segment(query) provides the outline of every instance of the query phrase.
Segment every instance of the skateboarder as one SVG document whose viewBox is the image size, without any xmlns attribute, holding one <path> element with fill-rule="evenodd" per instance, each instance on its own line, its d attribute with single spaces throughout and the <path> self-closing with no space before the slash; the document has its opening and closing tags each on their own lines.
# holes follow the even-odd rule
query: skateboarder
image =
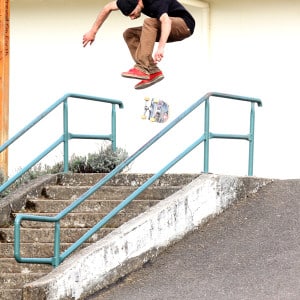
<svg viewBox="0 0 300 300">
<path fill-rule="evenodd" d="M 135 89 L 142 89 L 150 86 L 158 82 L 165 77 L 157 65 L 161 61 L 164 56 L 164 51 L 166 43 L 180 41 L 192 35 L 194 31 L 195 21 L 191 14 L 176 0 L 116 0 L 105 5 L 98 15 L 91 29 L 83 37 L 83 46 L 93 43 L 99 29 L 112 11 L 120 10 L 126 16 L 133 20 L 139 18 L 142 13 L 149 17 L 144 20 L 143 26 L 135 27 L 126 29 L 123 35 L 135 64 L 133 68 L 128 71 L 121 74 L 123 77 L 140 79 L 141 81 L 135 85 Z M 155 42 L 159 42 L 155 51 Z"/>
</svg>

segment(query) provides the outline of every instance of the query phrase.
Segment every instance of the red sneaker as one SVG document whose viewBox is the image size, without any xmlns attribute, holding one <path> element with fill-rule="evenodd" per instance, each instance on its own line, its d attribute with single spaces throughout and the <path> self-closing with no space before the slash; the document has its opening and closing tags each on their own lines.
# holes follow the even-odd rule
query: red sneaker
<svg viewBox="0 0 300 300">
<path fill-rule="evenodd" d="M 146 88 L 162 80 L 164 77 L 163 73 L 160 71 L 152 74 L 150 74 L 150 78 L 145 80 L 140 81 L 139 83 L 135 85 L 135 89 L 141 89 Z"/>
<path fill-rule="evenodd" d="M 150 75 L 143 72 L 138 69 L 134 68 L 130 69 L 129 71 L 121 73 L 122 76 L 128 78 L 145 79 L 149 79 L 150 77 Z"/>
</svg>

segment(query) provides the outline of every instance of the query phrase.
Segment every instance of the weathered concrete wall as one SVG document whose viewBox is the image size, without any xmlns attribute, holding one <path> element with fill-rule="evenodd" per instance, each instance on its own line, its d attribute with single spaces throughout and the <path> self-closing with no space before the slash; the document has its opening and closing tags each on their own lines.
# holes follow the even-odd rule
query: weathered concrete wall
<svg viewBox="0 0 300 300">
<path fill-rule="evenodd" d="M 270 179 L 261 179 L 250 177 L 237 177 L 213 175 L 204 175 L 200 176 L 184 188 L 144 213 L 120 227 L 97 243 L 75 254 L 46 276 L 25 286 L 23 290 L 23 300 L 48 299 L 81 299 L 94 292 L 109 285 L 121 277 L 140 267 L 147 261 L 155 256 L 169 245 L 173 243 L 208 219 L 220 213 L 233 202 L 242 199 L 255 192 L 262 186 L 271 181 Z"/>
</svg>

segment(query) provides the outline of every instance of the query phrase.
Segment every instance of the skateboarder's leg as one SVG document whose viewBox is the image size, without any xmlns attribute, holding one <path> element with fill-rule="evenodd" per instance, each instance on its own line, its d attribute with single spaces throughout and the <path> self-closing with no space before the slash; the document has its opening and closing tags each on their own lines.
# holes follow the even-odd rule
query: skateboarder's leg
<svg viewBox="0 0 300 300">
<path fill-rule="evenodd" d="M 145 70 L 151 74 L 153 74 L 161 71 L 157 66 L 153 59 L 153 53 L 155 42 L 158 41 L 158 36 L 160 36 L 160 21 L 155 18 L 146 18 L 144 21 L 140 37 L 140 42 L 136 50 L 136 59 L 137 65 Z"/>
<path fill-rule="evenodd" d="M 131 55 L 135 63 L 137 63 L 136 56 L 136 51 L 138 47 L 140 42 L 140 37 L 142 32 L 142 28 L 140 25 L 139 27 L 135 27 L 126 29 L 123 34 L 123 37 L 127 45 Z"/>
<path fill-rule="evenodd" d="M 128 71 L 122 73 L 121 75 L 124 77 L 130 78 L 145 79 L 149 79 L 150 77 L 149 73 L 143 68 L 139 67 L 137 62 L 136 55 L 136 51 L 138 47 L 140 42 L 140 38 L 142 30 L 141 26 L 137 27 L 135 27 L 126 29 L 123 34 L 124 39 L 127 45 L 131 55 L 135 63 L 135 66 Z"/>
<path fill-rule="evenodd" d="M 157 40 L 158 35 L 160 35 L 160 23 L 158 19 L 152 18 L 146 18 L 142 27 L 128 28 L 123 34 L 124 39 L 126 42 L 132 57 L 135 62 L 135 67 L 143 72 L 152 74 L 160 71 L 153 59 L 152 56 L 154 45 Z"/>
<path fill-rule="evenodd" d="M 154 61 L 152 56 L 154 48 L 155 42 L 159 41 L 160 35 L 161 25 L 160 21 L 155 18 L 145 18 L 141 33 L 139 46 L 137 47 L 136 54 L 136 59 L 138 68 L 140 68 L 151 74 L 150 75 L 150 78 L 142 81 L 135 85 L 135 89 L 142 89 L 150 86 L 162 80 L 164 77 L 162 72 Z"/>
<path fill-rule="evenodd" d="M 183 19 L 178 17 L 171 17 L 172 22 L 171 31 L 168 38 L 168 43 L 180 41 L 184 40 L 184 39 L 189 37 L 191 34 L 190 30 L 187 26 Z"/>
</svg>

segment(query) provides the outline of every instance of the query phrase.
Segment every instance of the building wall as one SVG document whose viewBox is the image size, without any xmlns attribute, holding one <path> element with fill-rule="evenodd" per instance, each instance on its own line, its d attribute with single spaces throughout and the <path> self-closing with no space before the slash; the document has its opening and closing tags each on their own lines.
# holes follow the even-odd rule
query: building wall
<svg viewBox="0 0 300 300">
<path fill-rule="evenodd" d="M 281 1 L 277 0 L 245 0 L 241 1 L 227 0 L 214 0 L 210 2 L 211 12 L 211 82 L 213 89 L 260 97 L 263 102 L 263 107 L 257 110 L 255 157 L 255 173 L 260 176 L 291 177 L 299 177 L 299 145 L 298 141 L 299 115 L 300 106 L 297 81 L 300 64 L 298 56 L 300 48 L 299 36 L 300 32 L 300 2 L 296 0 Z"/>
<path fill-rule="evenodd" d="M 142 25 L 142 19 L 132 21 L 114 11 L 98 33 L 96 42 L 91 46 L 82 47 L 82 36 L 92 25 L 98 12 L 106 2 L 91 0 L 82 1 L 36 0 L 11 0 L 11 47 L 10 132 L 11 136 L 65 93 L 75 92 L 122 100 L 125 106 L 124 110 L 118 110 L 117 143 L 131 154 L 165 125 L 153 124 L 140 118 L 144 104 L 142 99 L 146 96 L 162 98 L 171 105 L 171 120 L 210 90 L 262 98 L 263 107 L 257 109 L 254 175 L 272 177 L 298 177 L 299 152 L 297 140 L 298 120 L 297 79 L 299 44 L 299 17 L 300 4 L 295 1 L 251 1 L 215 0 L 209 2 L 209 11 L 196 1 L 185 2 L 197 20 L 197 29 L 192 37 L 182 42 L 167 45 L 165 56 L 160 66 L 166 76 L 163 81 L 147 89 L 138 91 L 133 88 L 135 80 L 121 78 L 120 73 L 133 65 L 121 33 L 128 27 Z M 192 141 L 203 131 L 203 112 L 201 108 L 190 120 L 186 121 L 173 133 L 169 134 L 145 156 L 131 166 L 131 171 L 153 172 L 164 165 L 166 158 L 175 156 L 179 149 L 184 149 L 188 142 Z M 244 142 L 212 140 L 211 147 L 210 171 L 214 173 L 237 174 L 247 174 L 248 143 Z M 14 170 L 54 140 L 61 134 L 60 112 L 49 117 L 49 122 L 37 133 L 39 138 L 30 136 L 10 150 L 10 170 Z M 213 100 L 212 105 L 212 130 L 219 132 L 248 132 L 248 107 L 238 104 L 233 107 L 230 101 Z M 105 108 L 98 108 L 95 104 L 79 103 L 75 102 L 71 107 L 70 129 L 73 133 L 108 129 L 109 111 Z M 199 172 L 203 169 L 201 147 L 172 171 Z M 99 149 L 100 143 L 93 141 L 86 141 L 82 144 L 72 141 L 71 151 L 78 154 L 85 154 Z M 61 161 L 62 150 L 58 149 L 46 162 Z M 34 139 L 40 141 L 36 147 L 24 150 Z"/>
</svg>

